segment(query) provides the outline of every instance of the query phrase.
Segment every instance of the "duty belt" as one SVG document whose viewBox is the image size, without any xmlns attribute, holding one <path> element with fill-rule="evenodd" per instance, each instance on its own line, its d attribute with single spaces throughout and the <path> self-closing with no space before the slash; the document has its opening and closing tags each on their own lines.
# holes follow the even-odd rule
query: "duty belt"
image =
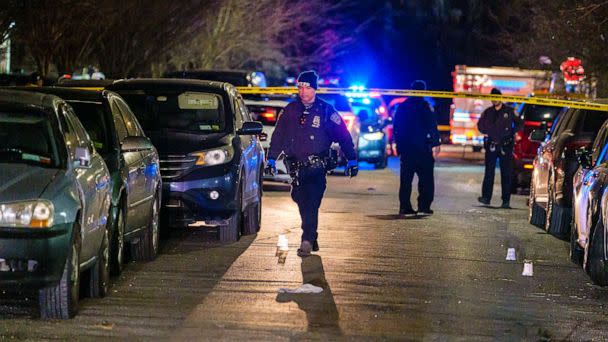
<svg viewBox="0 0 608 342">
<path fill-rule="evenodd" d="M 298 181 L 299 173 L 300 169 L 305 168 L 320 168 L 325 169 L 327 165 L 326 158 L 318 155 L 309 155 L 304 161 L 290 160 L 289 158 L 286 160 L 289 173 L 294 184 L 299 185 L 299 179 Z"/>
</svg>

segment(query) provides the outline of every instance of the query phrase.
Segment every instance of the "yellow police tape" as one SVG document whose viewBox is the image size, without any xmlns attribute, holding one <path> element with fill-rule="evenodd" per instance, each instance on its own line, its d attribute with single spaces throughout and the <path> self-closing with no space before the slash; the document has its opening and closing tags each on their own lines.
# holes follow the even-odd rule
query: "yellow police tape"
<svg viewBox="0 0 608 342">
<path fill-rule="evenodd" d="M 600 103 L 556 99 L 545 97 L 531 97 L 507 95 L 499 95 L 489 94 L 437 91 L 406 90 L 394 89 L 376 89 L 372 88 L 361 91 L 354 90 L 347 88 L 319 88 L 316 93 L 325 94 L 338 94 L 359 96 L 365 94 L 373 94 L 394 96 L 413 97 L 452 98 L 460 98 L 477 99 L 495 101 L 522 103 L 559 107 L 566 107 L 602 111 L 608 111 L 608 104 Z M 282 95 L 296 94 L 298 89 L 294 87 L 236 87 L 241 94 Z"/>
</svg>

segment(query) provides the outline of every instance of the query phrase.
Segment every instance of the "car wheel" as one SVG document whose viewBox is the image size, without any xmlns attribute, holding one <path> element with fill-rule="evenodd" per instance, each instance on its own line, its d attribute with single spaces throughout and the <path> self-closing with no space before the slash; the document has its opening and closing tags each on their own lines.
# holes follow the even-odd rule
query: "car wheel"
<svg viewBox="0 0 608 342">
<path fill-rule="evenodd" d="M 551 191 L 548 193 L 548 197 L 546 219 L 545 228 L 548 233 L 559 238 L 564 239 L 569 235 L 570 210 L 559 205 L 555 203 L 553 186 L 550 186 Z"/>
<path fill-rule="evenodd" d="M 584 252 L 580 246 L 577 241 L 578 237 L 578 230 L 576 224 L 572 218 L 571 228 L 570 241 L 570 258 L 572 262 L 582 267 L 583 262 Z"/>
<path fill-rule="evenodd" d="M 242 177 L 239 181 L 239 186 L 236 197 L 236 210 L 228 219 L 224 224 L 218 226 L 218 240 L 222 243 L 228 243 L 235 242 L 239 239 L 241 230 L 243 213 L 242 212 L 242 184 L 243 180 Z"/>
<path fill-rule="evenodd" d="M 117 276 L 121 274 L 123 269 L 124 261 L 124 250 L 125 216 L 125 208 L 123 202 L 121 201 L 120 207 L 116 209 L 117 211 L 116 215 L 116 219 L 111 236 L 110 252 L 110 271 L 113 276 Z"/>
<path fill-rule="evenodd" d="M 155 259 L 158 253 L 159 243 L 159 231 L 160 207 L 159 194 L 157 192 L 154 198 L 150 220 L 146 228 L 141 235 L 138 241 L 131 244 L 133 257 L 137 261 L 143 261 L 147 262 Z"/>
<path fill-rule="evenodd" d="M 383 169 L 387 167 L 387 156 L 385 155 L 382 159 L 374 164 L 375 169 Z"/>
<path fill-rule="evenodd" d="M 78 305 L 80 286 L 80 271 L 79 260 L 81 244 L 80 239 L 80 224 L 74 223 L 72 241 L 61 278 L 57 285 L 39 290 L 39 301 L 41 318 L 46 319 L 67 319 L 73 317 L 77 311 Z"/>
<path fill-rule="evenodd" d="M 481 152 L 482 150 L 482 146 L 473 146 L 472 148 L 473 152 Z"/>
<path fill-rule="evenodd" d="M 257 197 L 258 201 L 247 208 L 244 215 L 243 230 L 243 235 L 249 235 L 257 233 L 260 229 L 261 225 L 261 210 L 262 206 L 261 197 L 262 199 L 261 187 L 259 187 Z"/>
<path fill-rule="evenodd" d="M 608 272 L 605 257 L 605 231 L 601 217 L 600 218 L 597 223 L 590 243 L 588 261 L 588 272 L 593 282 L 601 286 L 605 286 L 608 285 Z"/>
<path fill-rule="evenodd" d="M 533 183 L 531 185 L 528 204 L 529 206 L 529 223 L 540 228 L 543 228 L 545 221 L 543 208 L 539 206 L 535 199 L 535 193 Z"/>
<path fill-rule="evenodd" d="M 108 230 L 104 228 L 104 234 L 100 248 L 98 259 L 93 267 L 91 268 L 89 276 L 89 296 L 92 298 L 103 298 L 108 294 L 110 275 L 109 258 L 110 254 Z"/>
</svg>

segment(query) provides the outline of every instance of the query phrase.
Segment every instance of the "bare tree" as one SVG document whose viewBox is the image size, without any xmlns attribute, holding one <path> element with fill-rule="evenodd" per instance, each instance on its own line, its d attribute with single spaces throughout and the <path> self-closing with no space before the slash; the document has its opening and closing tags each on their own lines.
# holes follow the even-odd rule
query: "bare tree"
<svg viewBox="0 0 608 342">
<path fill-rule="evenodd" d="M 335 59 L 337 52 L 350 42 L 350 37 L 334 28 L 336 22 L 328 14 L 339 6 L 323 0 L 260 0 L 256 1 L 226 0 L 217 1 L 202 20 L 204 24 L 191 41 L 186 42 L 170 53 L 170 62 L 178 68 L 186 68 L 190 67 L 199 69 L 218 68 L 234 69 L 252 65 L 258 67 L 270 61 L 288 68 L 314 67 L 324 70 Z"/>
<path fill-rule="evenodd" d="M 102 70 L 109 76 L 114 78 L 132 76 L 149 73 L 152 63 L 156 62 L 177 44 L 188 38 L 196 30 L 201 26 L 201 12 L 205 11 L 205 0 L 189 0 L 177 2 L 162 0 L 107 0 L 99 3 L 99 15 L 103 17 L 104 26 L 105 30 L 99 34 L 96 47 L 96 57 Z"/>
</svg>

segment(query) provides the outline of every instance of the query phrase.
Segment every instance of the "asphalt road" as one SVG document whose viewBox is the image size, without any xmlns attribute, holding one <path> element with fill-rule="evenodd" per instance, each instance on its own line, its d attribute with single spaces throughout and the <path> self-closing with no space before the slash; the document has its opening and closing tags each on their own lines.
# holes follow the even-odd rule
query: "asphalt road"
<svg viewBox="0 0 608 342">
<path fill-rule="evenodd" d="M 177 231 L 163 244 L 158 260 L 145 264 L 130 263 L 121 277 L 113 282 L 110 296 L 102 299 L 83 299 L 78 317 L 67 321 L 41 321 L 35 317 L 36 309 L 32 299 L 2 300 L 0 304 L 0 339 L 53 340 L 93 339 L 166 340 L 354 340 L 387 339 L 393 340 L 608 340 L 608 290 L 592 285 L 584 272 L 569 261 L 568 243 L 554 238 L 527 223 L 527 209 L 524 196 L 514 196 L 511 210 L 482 207 L 476 203 L 482 175 L 478 155 L 446 149 L 436 168 L 436 196 L 433 217 L 406 220 L 397 216 L 398 164 L 394 159 L 387 170 L 363 170 L 357 178 L 329 177 L 328 190 L 321 209 L 319 234 L 320 252 L 304 260 L 296 256 L 300 233 L 297 209 L 283 186 L 274 186 L 264 194 L 262 231 L 255 236 L 244 237 L 237 243 L 222 246 L 213 241 L 213 234 L 202 228 Z M 323 288 L 321 294 L 296 294 L 278 293 L 279 288 L 299 288 L 304 282 Z M 282 261 L 277 255 L 278 234 L 286 234 L 290 249 Z M 521 276 L 524 259 L 533 261 L 533 277 Z M 505 261 L 508 247 L 516 248 L 517 261 Z M 497 182 L 493 204 L 499 205 L 499 187 Z"/>
</svg>

